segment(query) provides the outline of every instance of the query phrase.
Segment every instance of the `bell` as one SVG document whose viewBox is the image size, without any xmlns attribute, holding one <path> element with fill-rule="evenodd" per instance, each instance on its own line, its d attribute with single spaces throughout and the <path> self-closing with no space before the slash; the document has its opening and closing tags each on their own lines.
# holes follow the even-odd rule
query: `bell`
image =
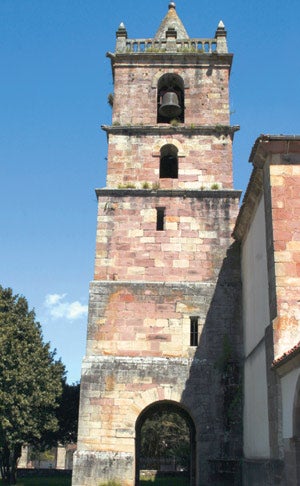
<svg viewBox="0 0 300 486">
<path fill-rule="evenodd" d="M 176 93 L 172 91 L 168 91 L 163 95 L 162 99 L 162 103 L 159 109 L 159 114 L 164 117 L 166 118 L 170 118 L 178 116 L 181 112 L 181 107 L 179 103 L 178 97 Z"/>
</svg>

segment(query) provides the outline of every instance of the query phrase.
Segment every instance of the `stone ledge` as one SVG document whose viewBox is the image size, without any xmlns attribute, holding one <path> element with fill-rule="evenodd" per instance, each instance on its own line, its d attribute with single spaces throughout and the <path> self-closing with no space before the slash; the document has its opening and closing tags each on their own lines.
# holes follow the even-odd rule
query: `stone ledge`
<svg viewBox="0 0 300 486">
<path fill-rule="evenodd" d="M 168 282 L 156 281 L 158 282 L 153 281 L 127 280 L 94 280 L 90 282 L 90 290 L 96 291 L 98 286 L 99 290 L 104 287 L 114 286 L 125 287 L 127 289 L 131 287 L 140 287 L 144 293 L 145 285 L 149 289 L 152 287 L 158 287 L 161 289 L 163 288 L 175 290 L 180 289 L 190 289 L 194 291 L 196 289 L 210 288 L 215 289 L 215 281 L 209 282 L 178 282 L 172 281 Z"/>
<path fill-rule="evenodd" d="M 160 366 L 175 365 L 180 365 L 186 367 L 190 367 L 191 363 L 200 365 L 207 365 L 207 359 L 201 359 L 203 360 L 192 358 L 175 358 L 153 357 L 145 357 L 137 356 L 129 357 L 125 356 L 103 355 L 90 355 L 83 358 L 83 370 L 85 365 L 91 364 L 89 365 L 104 363 L 113 363 L 113 362 L 130 364 L 135 363 L 135 365 L 145 365 L 153 366 L 153 364 L 159 364 Z"/>
<path fill-rule="evenodd" d="M 214 199 L 222 199 L 226 198 L 235 199 L 240 199 L 242 191 L 226 189 L 217 190 L 194 190 L 178 189 L 174 190 L 170 189 L 145 189 L 123 188 L 100 188 L 95 190 L 97 196 L 114 196 L 121 197 L 125 196 L 138 197 L 179 197 L 183 198 Z"/>
<path fill-rule="evenodd" d="M 228 125 L 197 125 L 191 124 L 189 125 L 180 123 L 175 126 L 169 124 L 143 125 L 134 125 L 130 126 L 122 125 L 102 125 L 101 128 L 108 134 L 136 134 L 143 134 L 147 135 L 152 134 L 162 134 L 160 135 L 179 133 L 188 136 L 201 134 L 202 135 L 207 135 L 216 134 L 217 136 L 222 135 L 232 135 L 241 128 L 237 125 L 232 126 Z"/>
<path fill-rule="evenodd" d="M 118 65 L 126 66 L 147 65 L 151 65 L 155 64 L 156 67 L 162 66 L 165 67 L 169 65 L 173 68 L 179 65 L 182 69 L 182 66 L 194 68 L 201 66 L 210 66 L 212 62 L 216 66 L 223 66 L 231 70 L 233 55 L 232 53 L 204 52 L 122 52 L 113 53 L 108 51 L 106 55 L 111 61 L 113 71 Z"/>
</svg>

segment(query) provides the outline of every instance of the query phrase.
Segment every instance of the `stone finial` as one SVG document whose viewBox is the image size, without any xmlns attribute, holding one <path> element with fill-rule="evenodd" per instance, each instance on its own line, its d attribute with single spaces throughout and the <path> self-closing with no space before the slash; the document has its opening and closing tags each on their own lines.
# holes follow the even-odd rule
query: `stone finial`
<svg viewBox="0 0 300 486">
<path fill-rule="evenodd" d="M 227 42 L 226 38 L 227 34 L 225 27 L 225 26 L 222 20 L 220 20 L 216 31 L 215 36 L 217 40 L 217 52 L 220 53 L 228 53 Z"/>
<path fill-rule="evenodd" d="M 117 37 L 116 44 L 116 52 L 125 52 L 126 48 L 127 31 L 125 26 L 123 22 L 121 22 L 117 31 L 116 32 L 116 39 Z"/>
<path fill-rule="evenodd" d="M 123 37 L 127 38 L 127 31 L 124 23 L 122 22 L 121 22 L 117 31 L 116 34 L 117 37 Z"/>
<path fill-rule="evenodd" d="M 220 20 L 220 21 L 217 28 L 215 36 L 218 37 L 225 36 L 226 38 L 227 33 L 225 27 L 225 26 L 222 20 Z"/>
</svg>

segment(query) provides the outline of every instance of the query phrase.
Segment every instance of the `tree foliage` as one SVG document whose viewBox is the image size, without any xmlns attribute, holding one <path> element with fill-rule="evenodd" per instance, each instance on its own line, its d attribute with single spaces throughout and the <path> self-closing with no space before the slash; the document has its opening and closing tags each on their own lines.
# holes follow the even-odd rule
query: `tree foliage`
<svg viewBox="0 0 300 486">
<path fill-rule="evenodd" d="M 57 412 L 57 416 L 59 423 L 59 429 L 58 442 L 65 445 L 66 444 L 75 443 L 77 442 L 78 420 L 79 407 L 80 387 L 80 383 L 69 385 L 64 382 L 63 391 Z"/>
<path fill-rule="evenodd" d="M 189 428 L 184 418 L 176 412 L 162 411 L 156 411 L 145 419 L 141 429 L 141 457 L 150 459 L 157 464 L 158 470 L 161 459 L 173 459 L 185 469 L 187 469 L 189 464 L 190 444 L 190 433 Z"/>
<path fill-rule="evenodd" d="M 4 482 L 8 484 L 15 484 L 15 476 L 17 460 L 20 456 L 22 445 L 26 443 L 35 444 L 43 440 L 44 436 L 58 428 L 58 421 L 55 413 L 62 390 L 62 386 L 64 378 L 64 366 L 59 360 L 55 360 L 55 353 L 50 350 L 49 344 L 44 344 L 42 339 L 41 326 L 35 319 L 35 312 L 28 309 L 28 303 L 24 297 L 13 295 L 12 289 L 0 287 L 0 428 L 0 446 L 1 472 Z"/>
<path fill-rule="evenodd" d="M 35 461 L 48 460 L 51 455 L 52 462 L 55 462 L 53 458 L 53 450 L 59 445 L 75 444 L 77 442 L 78 420 L 79 407 L 80 385 L 79 383 L 70 385 L 63 381 L 62 386 L 62 393 L 58 401 L 58 405 L 55 411 L 55 415 L 57 419 L 58 427 L 54 430 L 50 430 L 44 433 L 38 443 L 30 444 L 30 459 Z"/>
<path fill-rule="evenodd" d="M 58 445 L 56 444 L 66 445 L 72 443 L 77 443 L 78 416 L 79 410 L 80 383 L 70 385 L 63 381 L 63 386 L 62 393 L 59 399 L 58 406 L 55 413 L 58 423 L 58 430 L 49 432 L 46 436 L 45 434 L 43 442 L 40 442 L 39 447 L 40 451 L 50 447 Z"/>
</svg>

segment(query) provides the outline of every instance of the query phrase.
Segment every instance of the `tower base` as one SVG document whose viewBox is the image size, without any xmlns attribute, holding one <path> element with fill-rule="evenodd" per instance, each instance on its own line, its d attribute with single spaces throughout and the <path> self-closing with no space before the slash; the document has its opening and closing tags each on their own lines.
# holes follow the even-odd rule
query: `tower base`
<svg viewBox="0 0 300 486">
<path fill-rule="evenodd" d="M 113 480 L 117 484 L 124 486 L 132 486 L 134 483 L 134 479 L 132 473 L 134 469 L 133 465 L 134 459 L 133 455 L 127 453 L 117 452 L 105 452 L 83 451 L 77 451 L 74 456 L 74 469 L 72 482 L 72 486 L 82 486 L 101 485 Z"/>
</svg>

